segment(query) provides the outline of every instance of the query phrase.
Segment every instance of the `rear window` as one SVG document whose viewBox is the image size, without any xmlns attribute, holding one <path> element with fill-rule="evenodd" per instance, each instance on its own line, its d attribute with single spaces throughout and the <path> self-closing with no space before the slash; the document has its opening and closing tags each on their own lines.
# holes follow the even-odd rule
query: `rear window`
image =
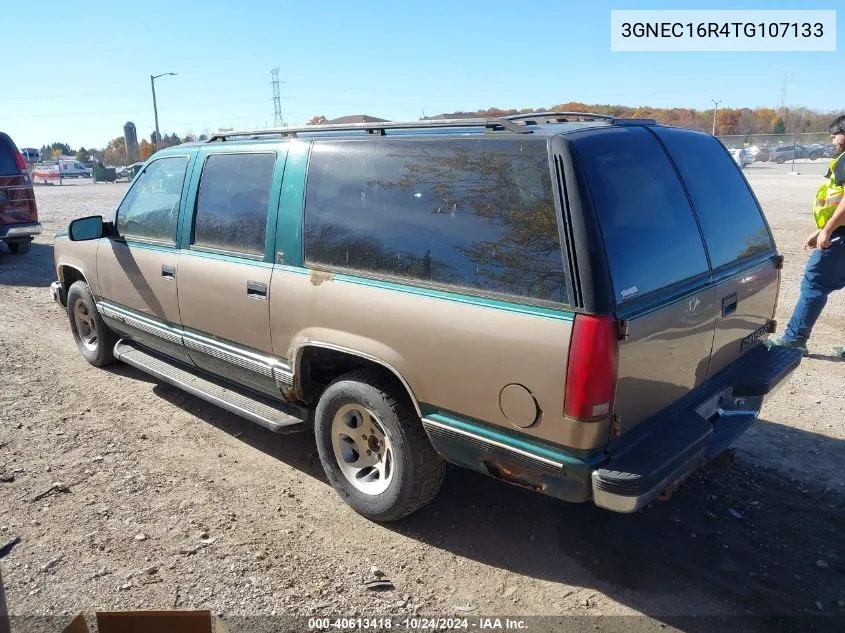
<svg viewBox="0 0 845 633">
<path fill-rule="evenodd" d="M 4 136 L 0 135 L 0 176 L 20 175 L 20 171 L 15 156 L 16 150 L 13 144 Z"/>
<path fill-rule="evenodd" d="M 693 201 L 693 205 L 700 222 L 713 267 L 716 268 L 772 248 L 773 244 L 760 210 L 747 183 L 719 141 L 708 135 L 670 128 L 656 128 L 655 132 L 665 144 L 675 162 Z"/>
<path fill-rule="evenodd" d="M 308 263 L 480 291 L 566 303 L 565 279 L 545 141 L 511 141 L 487 139 L 424 139 L 416 140 L 361 142 L 316 142 L 310 159 L 305 208 L 305 256 Z"/>
<path fill-rule="evenodd" d="M 612 277 L 617 301 L 625 301 L 708 272 L 709 268 L 698 228 L 686 194 L 668 157 L 656 139 L 645 128 L 628 127 L 580 134 L 572 143 L 582 166 L 596 207 Z"/>
</svg>

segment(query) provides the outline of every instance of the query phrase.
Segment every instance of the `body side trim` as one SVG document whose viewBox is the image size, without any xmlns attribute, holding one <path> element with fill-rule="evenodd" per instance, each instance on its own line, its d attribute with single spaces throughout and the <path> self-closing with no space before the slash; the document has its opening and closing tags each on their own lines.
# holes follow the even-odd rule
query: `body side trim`
<svg viewBox="0 0 845 633">
<path fill-rule="evenodd" d="M 424 424 L 429 424 L 454 431 L 475 439 L 484 442 L 503 448 L 544 463 L 562 467 L 571 466 L 575 467 L 592 468 L 597 466 L 605 461 L 604 455 L 589 459 L 583 459 L 501 432 L 461 419 L 443 413 L 437 412 L 426 415 L 423 419 Z"/>
</svg>

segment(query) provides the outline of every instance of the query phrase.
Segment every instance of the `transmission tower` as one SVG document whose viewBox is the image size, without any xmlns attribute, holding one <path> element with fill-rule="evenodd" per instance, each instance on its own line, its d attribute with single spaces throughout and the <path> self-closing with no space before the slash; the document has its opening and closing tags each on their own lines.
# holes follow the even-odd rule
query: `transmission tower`
<svg viewBox="0 0 845 633">
<path fill-rule="evenodd" d="M 274 114 L 274 127 L 286 127 L 282 116 L 280 98 L 280 91 L 278 73 L 280 69 L 276 68 L 271 70 L 273 92 Z"/>
</svg>

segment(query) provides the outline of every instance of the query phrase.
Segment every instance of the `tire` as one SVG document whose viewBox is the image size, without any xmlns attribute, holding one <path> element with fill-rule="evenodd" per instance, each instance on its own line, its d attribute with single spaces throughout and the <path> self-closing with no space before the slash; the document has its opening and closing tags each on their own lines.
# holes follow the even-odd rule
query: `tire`
<svg viewBox="0 0 845 633">
<path fill-rule="evenodd" d="M 819 156 L 817 153 L 813 152 L 814 153 L 810 153 L 808 157 L 811 160 L 816 160 L 820 157 Z"/>
<path fill-rule="evenodd" d="M 368 368 L 348 373 L 332 382 L 319 399 L 315 416 L 315 433 L 318 453 L 328 480 L 343 500 L 358 513 L 376 522 L 390 522 L 402 519 L 429 503 L 439 492 L 445 473 L 445 463 L 430 443 L 421 422 L 404 393 L 397 393 L 397 388 L 381 374 Z M 377 462 L 376 467 L 367 463 Z M 363 467 L 354 466 L 363 463 Z"/>
<path fill-rule="evenodd" d="M 32 240 L 30 239 L 24 239 L 26 240 L 11 241 L 6 243 L 12 254 L 17 255 L 23 255 L 29 252 L 31 246 Z"/>
<path fill-rule="evenodd" d="M 118 338 L 116 334 L 106 326 L 98 312 L 87 282 L 77 281 L 71 285 L 67 295 L 67 310 L 71 331 L 80 353 L 90 364 L 99 367 L 111 364 L 116 362 L 113 351 Z"/>
<path fill-rule="evenodd" d="M 779 156 L 774 159 L 777 164 L 783 164 L 785 161 L 784 157 L 780 156 Z"/>
</svg>

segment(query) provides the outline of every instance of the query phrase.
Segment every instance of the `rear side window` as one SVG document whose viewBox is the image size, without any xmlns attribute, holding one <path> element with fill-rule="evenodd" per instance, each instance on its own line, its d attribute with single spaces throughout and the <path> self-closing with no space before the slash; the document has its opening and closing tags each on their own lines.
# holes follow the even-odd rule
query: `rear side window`
<svg viewBox="0 0 845 633">
<path fill-rule="evenodd" d="M 12 143 L 5 137 L 0 134 L 0 176 L 20 175 L 20 168 L 18 167 L 15 155 L 16 151 Z"/>
<path fill-rule="evenodd" d="M 693 202 L 711 258 L 712 266 L 716 268 L 772 248 L 773 243 L 758 206 L 745 180 L 731 157 L 718 140 L 708 135 L 670 128 L 655 128 L 655 132 L 665 144 L 676 164 Z"/>
<path fill-rule="evenodd" d="M 666 153 L 657 140 L 645 128 L 630 127 L 584 133 L 572 143 L 582 166 L 595 204 L 610 267 L 617 301 L 624 301 L 708 272 L 708 264 L 695 218 L 681 183 Z"/>
<path fill-rule="evenodd" d="M 215 154 L 208 157 L 202 174 L 197 197 L 193 244 L 200 247 L 262 257 L 265 251 L 265 239 L 271 186 L 276 157 L 274 153 L 243 153 L 239 154 Z"/>
<path fill-rule="evenodd" d="M 566 303 L 565 279 L 545 141 L 471 139 L 423 139 L 396 141 L 314 143 L 309 166 L 305 210 L 305 258 L 310 263 L 475 290 Z"/>
</svg>

